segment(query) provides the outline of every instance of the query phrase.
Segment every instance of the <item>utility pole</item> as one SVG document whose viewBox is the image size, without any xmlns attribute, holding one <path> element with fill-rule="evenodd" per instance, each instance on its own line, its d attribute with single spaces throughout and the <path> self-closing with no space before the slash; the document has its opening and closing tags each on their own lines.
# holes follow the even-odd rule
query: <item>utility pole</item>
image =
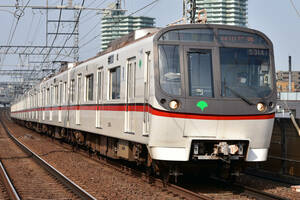
<svg viewBox="0 0 300 200">
<path fill-rule="evenodd" d="M 83 10 L 94 11 L 98 14 L 107 14 L 108 11 L 126 11 L 121 9 L 121 1 L 119 0 L 119 7 L 111 9 L 101 9 L 93 7 L 84 7 L 84 4 L 78 5 L 73 5 L 73 0 L 61 1 L 61 5 L 51 5 L 51 1 L 48 0 L 44 1 L 44 5 L 20 5 L 21 0 L 15 0 L 16 4 L 4 5 L 0 5 L 0 8 L 13 8 L 17 10 L 11 13 L 17 18 L 24 16 L 24 10 L 29 8 L 37 10 L 45 10 L 45 22 L 46 20 L 45 29 L 45 40 L 43 44 L 35 45 L 13 45 L 9 44 L 5 45 L 0 44 L 0 55 L 18 55 L 20 63 L 12 66 L 1 64 L 4 69 L 0 69 L 0 76 L 10 76 L 12 80 L 16 79 L 19 84 L 17 88 L 24 90 L 29 88 L 42 78 L 59 69 L 60 65 L 55 64 L 55 61 L 62 60 L 70 62 L 78 62 L 79 58 L 79 21 L 80 14 Z M 74 19 L 67 18 L 71 13 Z M 0 82 L 0 88 L 6 83 Z M 60 18 L 56 13 L 60 10 Z M 69 31 L 68 27 L 73 27 L 72 31 Z M 65 43 L 58 42 L 64 39 Z M 30 61 L 30 56 L 34 59 Z M 26 59 L 26 64 L 23 60 Z M 67 2 L 64 5 L 63 2 Z M 7 83 L 12 81 L 6 81 Z"/>
<path fill-rule="evenodd" d="M 77 23 L 76 25 L 75 23 L 75 27 L 74 34 L 75 32 L 74 39 L 74 47 L 75 47 L 73 51 L 74 57 L 74 62 L 78 62 L 79 60 L 79 21 L 78 16 L 79 18 L 79 10 L 75 10 L 74 13 L 74 21 L 77 21 L 78 18 L 78 22 Z"/>
<path fill-rule="evenodd" d="M 289 56 L 289 92 L 293 91 L 292 90 L 292 66 L 291 61 L 292 63 L 291 58 L 291 56 Z"/>
</svg>

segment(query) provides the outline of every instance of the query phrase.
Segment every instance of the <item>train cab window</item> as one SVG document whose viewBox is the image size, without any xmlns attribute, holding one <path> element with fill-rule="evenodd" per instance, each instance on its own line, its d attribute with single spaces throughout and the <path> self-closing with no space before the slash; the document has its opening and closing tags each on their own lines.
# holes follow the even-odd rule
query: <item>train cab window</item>
<svg viewBox="0 0 300 200">
<path fill-rule="evenodd" d="M 179 47 L 176 45 L 160 45 L 158 46 L 159 52 L 159 61 L 160 81 L 160 85 L 163 90 L 168 93 L 174 95 L 181 95 L 181 77 L 180 66 Z"/>
<path fill-rule="evenodd" d="M 86 101 L 93 101 L 93 89 L 94 81 L 93 74 L 89 74 L 91 75 L 87 75 L 85 80 L 86 80 L 85 97 Z"/>
<path fill-rule="evenodd" d="M 188 53 L 187 52 L 188 60 L 188 64 L 189 86 L 189 95 L 191 96 L 212 97 L 213 97 L 212 70 L 212 54 L 211 50 L 201 49 L 190 49 Z"/>
<path fill-rule="evenodd" d="M 120 67 L 115 67 L 117 68 L 110 69 L 109 74 L 110 72 L 110 99 L 120 99 Z"/>
<path fill-rule="evenodd" d="M 270 64 L 269 51 L 268 49 L 242 48 L 220 48 L 221 79 L 222 81 L 222 96 L 235 98 L 240 97 L 263 98 L 270 95 L 273 89 L 272 80 L 272 72 Z"/>
</svg>

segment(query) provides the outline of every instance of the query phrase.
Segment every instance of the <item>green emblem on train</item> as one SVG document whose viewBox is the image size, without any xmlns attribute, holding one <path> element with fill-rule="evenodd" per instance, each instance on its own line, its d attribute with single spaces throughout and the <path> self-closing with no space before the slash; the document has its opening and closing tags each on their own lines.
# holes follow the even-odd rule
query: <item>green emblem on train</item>
<svg viewBox="0 0 300 200">
<path fill-rule="evenodd" d="M 205 108 L 209 106 L 208 105 L 205 101 L 200 101 L 197 103 L 197 107 L 198 107 L 202 110 L 200 111 L 204 111 Z"/>
</svg>

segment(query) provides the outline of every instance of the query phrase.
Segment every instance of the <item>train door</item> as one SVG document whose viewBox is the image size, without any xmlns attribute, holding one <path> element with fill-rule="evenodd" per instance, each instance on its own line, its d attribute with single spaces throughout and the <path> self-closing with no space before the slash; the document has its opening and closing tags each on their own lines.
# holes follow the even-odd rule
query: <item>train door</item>
<svg viewBox="0 0 300 200">
<path fill-rule="evenodd" d="M 210 106 L 208 100 L 218 94 L 213 93 L 221 86 L 216 81 L 214 85 L 213 75 L 219 74 L 217 68 L 212 66 L 218 66 L 218 59 L 213 59 L 218 51 L 216 48 L 207 47 L 191 46 L 186 46 L 184 49 L 184 67 L 185 81 L 184 86 L 185 84 L 186 100 L 186 105 L 196 105 L 201 112 L 205 113 L 206 107 Z M 207 120 L 203 123 L 196 122 L 193 120 L 185 120 L 184 129 L 184 136 L 190 136 L 211 137 L 215 137 L 217 132 L 218 126 L 218 120 Z"/>
<path fill-rule="evenodd" d="M 80 110 L 81 98 L 82 94 L 81 93 L 81 89 L 82 85 L 81 80 L 82 79 L 81 74 L 77 76 L 77 98 L 76 102 L 77 104 L 76 108 L 77 106 L 75 113 L 76 111 L 75 116 L 75 122 L 78 126 L 80 123 Z"/>
<path fill-rule="evenodd" d="M 149 81 L 150 77 L 149 69 L 150 67 L 150 52 L 146 52 L 145 55 L 145 59 L 144 78 L 144 94 L 143 113 L 143 136 L 148 136 L 150 131 L 150 117 L 149 110 L 150 106 L 149 105 L 150 87 Z"/>
<path fill-rule="evenodd" d="M 131 58 L 127 60 L 126 73 L 126 92 L 125 97 L 126 101 L 125 116 L 125 132 L 128 133 L 134 133 L 135 131 L 135 122 L 134 118 L 135 110 L 135 84 L 136 64 L 136 60 L 135 58 Z"/>
<path fill-rule="evenodd" d="M 103 107 L 102 102 L 103 104 L 103 69 L 101 68 L 99 68 L 97 72 L 97 95 L 96 97 L 97 101 L 96 118 L 96 126 L 97 128 L 101 128 L 101 117 L 102 111 L 101 111 Z"/>
</svg>

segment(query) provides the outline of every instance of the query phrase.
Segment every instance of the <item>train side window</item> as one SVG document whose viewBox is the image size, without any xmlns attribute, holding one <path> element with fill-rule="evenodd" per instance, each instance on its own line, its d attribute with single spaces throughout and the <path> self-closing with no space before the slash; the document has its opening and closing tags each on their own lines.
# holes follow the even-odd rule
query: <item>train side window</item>
<svg viewBox="0 0 300 200">
<path fill-rule="evenodd" d="M 85 92 L 85 100 L 88 101 L 93 101 L 93 89 L 94 81 L 93 74 L 89 74 L 91 75 L 87 75 L 85 81 L 86 79 L 86 82 L 85 87 L 86 85 Z"/>
<path fill-rule="evenodd" d="M 110 74 L 110 99 L 120 99 L 120 66 L 109 70 Z"/>
<path fill-rule="evenodd" d="M 70 89 L 70 99 L 72 103 L 74 102 L 75 98 L 75 79 L 73 79 L 71 80 Z"/>
</svg>

